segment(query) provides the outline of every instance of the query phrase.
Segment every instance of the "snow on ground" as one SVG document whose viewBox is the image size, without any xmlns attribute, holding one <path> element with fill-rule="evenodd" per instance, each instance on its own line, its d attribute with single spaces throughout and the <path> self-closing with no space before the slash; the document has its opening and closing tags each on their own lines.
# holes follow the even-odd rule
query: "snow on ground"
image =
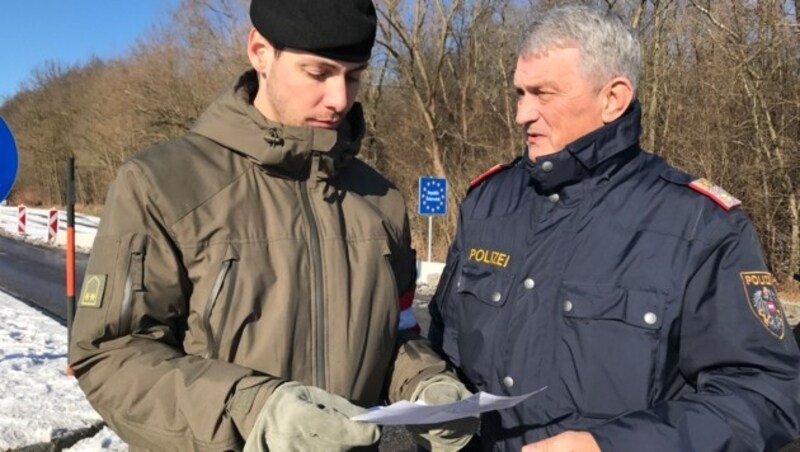
<svg viewBox="0 0 800 452">
<path fill-rule="evenodd" d="M 46 442 L 67 432 L 89 427 L 102 419 L 88 403 L 75 378 L 66 375 L 67 359 L 66 355 L 67 345 L 66 328 L 40 311 L 0 291 L 0 451 Z M 100 450 L 123 451 L 128 447 L 107 427 L 91 439 L 79 442 L 67 450 L 88 452 Z"/>
<path fill-rule="evenodd" d="M 89 404 L 74 378 L 66 375 L 67 360 L 66 355 L 67 345 L 66 328 L 40 311 L 0 291 L 0 450 L 8 450 L 45 442 L 73 431 L 90 427 L 100 421 L 100 417 Z M 28 209 L 26 236 L 17 235 L 17 206 L 0 206 L 0 229 L 10 236 L 42 245 L 46 243 L 47 234 L 46 223 L 49 209 Z M 104 427 L 99 433 L 64 450 L 83 452 L 104 450 L 123 451 L 128 449 L 112 430 Z M 89 252 L 99 218 L 76 214 L 76 248 Z M 59 211 L 59 235 L 53 246 L 65 246 L 66 212 Z"/>
</svg>

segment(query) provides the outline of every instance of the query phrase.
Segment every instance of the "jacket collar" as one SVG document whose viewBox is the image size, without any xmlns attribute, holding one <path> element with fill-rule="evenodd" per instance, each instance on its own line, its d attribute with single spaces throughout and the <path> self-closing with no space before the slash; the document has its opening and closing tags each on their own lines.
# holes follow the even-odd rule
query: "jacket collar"
<svg viewBox="0 0 800 452">
<path fill-rule="evenodd" d="M 337 131 L 310 127 L 292 127 L 267 120 L 250 102 L 251 95 L 245 86 L 227 89 L 199 118 L 192 130 L 236 152 L 244 155 L 272 174 L 295 178 L 306 178 L 313 172 L 322 171 L 321 178 L 333 176 L 357 154 L 364 131 L 363 113 L 360 104 L 354 105 Z M 319 160 L 319 165 L 310 165 L 314 160 Z"/>
<path fill-rule="evenodd" d="M 641 131 L 641 109 L 639 101 L 635 100 L 625 114 L 616 120 L 568 144 L 564 149 L 553 154 L 543 156 L 532 162 L 528 156 L 527 147 L 523 149 L 523 157 L 532 180 L 533 185 L 546 192 L 552 192 L 563 186 L 573 184 L 586 179 L 606 176 L 615 171 L 639 153 L 638 142 Z"/>
</svg>

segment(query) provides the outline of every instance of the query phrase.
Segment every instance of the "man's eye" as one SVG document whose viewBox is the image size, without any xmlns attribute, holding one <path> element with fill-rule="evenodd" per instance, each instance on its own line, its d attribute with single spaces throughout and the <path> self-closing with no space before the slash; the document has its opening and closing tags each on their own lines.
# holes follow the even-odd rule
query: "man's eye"
<svg viewBox="0 0 800 452">
<path fill-rule="evenodd" d="M 326 79 L 328 74 L 324 72 L 320 72 L 306 71 L 307 75 L 311 78 L 318 81 L 322 81 Z"/>
</svg>

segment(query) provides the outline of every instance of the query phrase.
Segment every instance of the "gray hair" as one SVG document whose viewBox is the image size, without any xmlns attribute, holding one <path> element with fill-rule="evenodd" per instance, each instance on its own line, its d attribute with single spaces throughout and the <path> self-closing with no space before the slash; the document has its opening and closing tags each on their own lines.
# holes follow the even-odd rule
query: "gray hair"
<svg viewBox="0 0 800 452">
<path fill-rule="evenodd" d="M 601 85 L 618 76 L 625 76 L 633 85 L 634 89 L 638 88 L 641 66 L 641 51 L 639 42 L 631 30 L 618 15 L 609 10 L 603 10 L 583 5 L 572 5 L 555 8 L 535 17 L 521 46 L 519 56 L 522 57 L 544 51 L 553 46 L 577 45 L 580 51 L 582 69 L 586 75 L 594 79 Z"/>
</svg>

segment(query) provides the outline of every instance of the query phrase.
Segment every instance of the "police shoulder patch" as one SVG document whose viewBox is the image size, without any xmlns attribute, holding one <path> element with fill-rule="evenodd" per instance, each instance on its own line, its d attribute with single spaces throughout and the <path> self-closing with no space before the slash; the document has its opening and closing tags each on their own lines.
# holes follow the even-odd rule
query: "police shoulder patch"
<svg viewBox="0 0 800 452">
<path fill-rule="evenodd" d="M 84 308 L 101 308 L 103 296 L 106 280 L 106 275 L 102 274 L 86 274 L 82 288 L 78 306 Z"/>
<path fill-rule="evenodd" d="M 756 317 L 771 334 L 779 339 L 783 339 L 786 331 L 786 325 L 785 314 L 781 303 L 778 298 L 776 290 L 774 286 L 774 277 L 768 272 L 741 272 L 740 275 L 749 307 Z"/>
<path fill-rule="evenodd" d="M 728 211 L 741 204 L 741 201 L 734 197 L 723 189 L 704 178 L 700 178 L 689 183 L 689 187 L 698 192 L 710 198 L 719 205 Z"/>
</svg>

